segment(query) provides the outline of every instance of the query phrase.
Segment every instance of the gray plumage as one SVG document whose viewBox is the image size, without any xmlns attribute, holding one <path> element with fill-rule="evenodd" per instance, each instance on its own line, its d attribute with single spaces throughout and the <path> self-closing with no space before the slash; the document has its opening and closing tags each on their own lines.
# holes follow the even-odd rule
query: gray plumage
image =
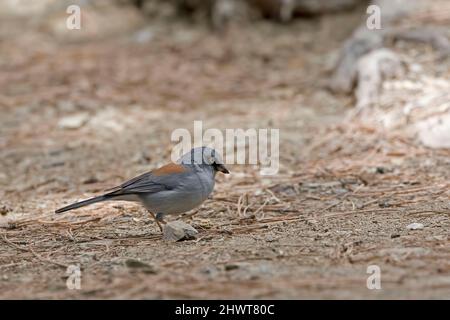
<svg viewBox="0 0 450 320">
<path fill-rule="evenodd" d="M 177 164 L 170 164 L 153 171 L 138 176 L 112 189 L 103 195 L 72 204 L 57 210 L 56 213 L 60 213 L 95 203 L 112 200 L 133 201 L 142 203 L 150 212 L 158 214 L 160 216 L 168 214 L 179 214 L 193 209 L 206 200 L 213 190 L 217 171 L 229 173 L 223 165 L 221 157 L 212 149 L 205 147 L 195 148 L 181 157 Z"/>
</svg>

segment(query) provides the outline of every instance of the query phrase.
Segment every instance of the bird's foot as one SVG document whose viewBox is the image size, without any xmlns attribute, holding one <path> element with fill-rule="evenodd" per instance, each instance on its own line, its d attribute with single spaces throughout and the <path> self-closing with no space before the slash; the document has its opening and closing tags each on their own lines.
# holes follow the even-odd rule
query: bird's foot
<svg viewBox="0 0 450 320">
<path fill-rule="evenodd" d="M 158 213 L 155 217 L 155 214 L 149 211 L 149 212 L 154 219 L 158 226 L 161 232 L 163 232 L 163 228 L 161 224 L 166 224 L 166 223 L 163 219 L 163 214 Z"/>
</svg>

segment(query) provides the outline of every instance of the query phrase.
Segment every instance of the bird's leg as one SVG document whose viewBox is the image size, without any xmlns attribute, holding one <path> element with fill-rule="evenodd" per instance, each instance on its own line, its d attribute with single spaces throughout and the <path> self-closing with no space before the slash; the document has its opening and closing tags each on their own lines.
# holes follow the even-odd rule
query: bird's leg
<svg viewBox="0 0 450 320">
<path fill-rule="evenodd" d="M 160 223 L 160 218 L 159 220 L 157 214 L 155 217 L 155 214 L 153 212 L 149 211 L 148 211 L 154 219 L 158 226 L 161 232 L 163 231 L 162 227 Z"/>
<path fill-rule="evenodd" d="M 163 220 L 164 214 L 162 213 L 157 213 L 156 218 L 156 220 L 163 224 L 165 224 L 167 223 Z"/>
</svg>

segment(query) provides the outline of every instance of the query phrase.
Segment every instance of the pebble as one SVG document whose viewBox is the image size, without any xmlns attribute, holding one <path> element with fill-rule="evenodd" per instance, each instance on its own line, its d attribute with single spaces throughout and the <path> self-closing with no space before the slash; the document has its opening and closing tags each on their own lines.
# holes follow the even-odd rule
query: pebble
<svg viewBox="0 0 450 320">
<path fill-rule="evenodd" d="M 127 259 L 125 262 L 125 264 L 128 268 L 133 269 L 139 269 L 139 270 L 144 272 L 145 273 L 155 274 L 156 272 L 156 270 L 154 266 L 141 261 L 136 259 Z"/>
<path fill-rule="evenodd" d="M 7 205 L 3 204 L 0 204 L 0 215 L 5 216 L 10 212 L 12 211 L 12 208 Z"/>
<path fill-rule="evenodd" d="M 163 239 L 167 241 L 179 241 L 186 240 L 195 239 L 198 231 L 188 224 L 181 221 L 175 221 L 166 223 L 163 227 Z"/>
<path fill-rule="evenodd" d="M 406 228 L 410 230 L 416 230 L 423 229 L 424 227 L 424 225 L 420 223 L 411 223 L 413 224 L 409 224 Z"/>
<path fill-rule="evenodd" d="M 77 114 L 61 118 L 58 123 L 58 126 L 62 129 L 77 129 L 81 127 L 88 121 L 89 117 L 90 116 L 86 113 L 81 113 Z"/>
</svg>

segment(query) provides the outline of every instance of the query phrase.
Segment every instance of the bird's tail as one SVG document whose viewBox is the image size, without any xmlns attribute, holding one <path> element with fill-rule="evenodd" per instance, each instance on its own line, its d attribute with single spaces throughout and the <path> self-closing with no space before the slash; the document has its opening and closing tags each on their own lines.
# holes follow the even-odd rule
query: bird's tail
<svg viewBox="0 0 450 320">
<path fill-rule="evenodd" d="M 74 203 L 65 207 L 61 208 L 56 210 L 55 213 L 62 213 L 71 210 L 75 209 L 102 201 L 108 200 L 111 198 L 107 195 L 102 195 L 100 196 L 94 197 L 89 199 Z"/>
</svg>

